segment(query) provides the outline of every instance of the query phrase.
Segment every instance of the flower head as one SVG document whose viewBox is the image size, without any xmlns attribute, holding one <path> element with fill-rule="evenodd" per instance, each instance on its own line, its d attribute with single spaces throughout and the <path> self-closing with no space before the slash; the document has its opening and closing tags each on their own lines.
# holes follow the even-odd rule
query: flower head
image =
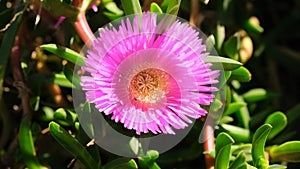
<svg viewBox="0 0 300 169">
<path fill-rule="evenodd" d="M 153 13 L 144 13 L 140 15 L 136 15 L 131 19 L 127 18 L 122 20 L 120 25 L 116 27 L 108 26 L 100 30 L 99 36 L 93 43 L 93 49 L 87 50 L 86 66 L 82 68 L 90 74 L 81 77 L 83 89 L 89 102 L 94 103 L 97 109 L 107 115 L 111 115 L 112 120 L 123 123 L 125 128 L 135 130 L 137 134 L 151 132 L 155 134 L 160 133 L 176 134 L 173 129 L 182 129 L 192 122 L 190 118 L 195 119 L 207 114 L 206 110 L 202 108 L 202 105 L 210 105 L 214 97 L 213 92 L 219 90 L 211 85 L 219 82 L 217 79 L 220 71 L 210 69 L 211 64 L 204 62 L 204 58 L 209 54 L 205 52 L 205 46 L 199 37 L 199 33 L 190 26 L 181 22 L 170 19 L 170 17 L 162 18 Z"/>
</svg>

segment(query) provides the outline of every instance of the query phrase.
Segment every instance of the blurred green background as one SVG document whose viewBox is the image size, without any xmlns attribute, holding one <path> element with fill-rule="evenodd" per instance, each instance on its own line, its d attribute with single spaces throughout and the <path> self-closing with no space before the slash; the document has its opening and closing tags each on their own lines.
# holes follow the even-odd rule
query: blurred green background
<svg viewBox="0 0 300 169">
<path fill-rule="evenodd" d="M 198 143 L 198 137 L 204 119 L 197 121 L 190 133 L 181 143 L 167 152 L 158 156 L 157 152 L 152 151 L 139 158 L 133 159 L 122 158 L 107 152 L 94 144 L 87 146 L 90 141 L 81 128 L 72 104 L 72 87 L 77 86 L 71 82 L 74 64 L 66 58 L 70 53 L 57 53 L 56 47 L 39 47 L 45 44 L 55 44 L 66 47 L 79 52 L 84 43 L 74 26 L 79 11 L 78 4 L 82 0 L 0 0 L 0 162 L 0 168 L 51 168 L 55 169 L 72 168 L 156 168 L 185 169 L 206 168 L 204 154 L 208 154 L 215 158 L 215 168 L 251 168 L 250 165 L 257 168 L 264 168 L 263 164 L 269 164 L 275 168 L 300 168 L 300 137 L 298 121 L 300 117 L 300 30 L 300 0 L 197 0 L 155 0 L 127 1 L 113 0 L 83 1 L 88 7 L 91 2 L 99 8 L 96 12 L 89 8 L 84 9 L 86 18 L 93 32 L 113 20 L 122 17 L 132 9 L 140 8 L 144 11 L 165 12 L 178 15 L 197 27 L 209 37 L 207 43 L 213 43 L 220 56 L 241 62 L 244 66 L 226 70 L 227 86 L 221 89 L 227 91 L 225 107 L 225 113 L 215 131 L 216 143 L 217 147 L 215 151 L 204 153 L 204 145 Z M 287 143 L 279 148 L 275 146 Z M 262 156 L 265 150 L 268 156 Z M 65 16 L 64 21 L 60 16 Z M 267 124 L 273 125 L 272 129 Z M 219 158 L 223 155 L 224 159 Z M 79 56 L 70 56 L 75 58 Z"/>
</svg>

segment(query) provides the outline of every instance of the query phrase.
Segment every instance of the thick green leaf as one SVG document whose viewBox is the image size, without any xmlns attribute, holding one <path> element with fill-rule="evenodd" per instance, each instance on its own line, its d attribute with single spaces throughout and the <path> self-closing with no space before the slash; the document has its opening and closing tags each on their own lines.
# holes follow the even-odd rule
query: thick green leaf
<svg viewBox="0 0 300 169">
<path fill-rule="evenodd" d="M 64 74 L 66 77 L 76 88 L 81 89 L 81 85 L 80 84 L 81 80 L 80 80 L 79 76 L 78 76 L 74 74 L 74 70 L 72 66 L 69 64 L 65 64 L 63 68 Z"/>
<path fill-rule="evenodd" d="M 243 106 L 245 107 L 240 108 L 235 114 L 238 121 L 238 124 L 243 127 L 245 128 L 249 128 L 249 126 L 250 116 L 249 111 L 247 106 Z M 244 97 L 242 97 L 235 92 L 233 90 L 232 98 L 233 96 L 233 102 L 245 102 L 243 98 Z"/>
<path fill-rule="evenodd" d="M 236 155 L 236 157 L 239 153 L 243 152 L 246 158 L 247 163 L 248 162 L 251 162 L 252 160 L 252 155 L 251 151 L 252 147 L 252 143 L 246 143 L 248 144 L 233 145 L 231 150 L 232 154 L 232 155 Z"/>
<path fill-rule="evenodd" d="M 180 6 L 181 0 L 169 0 L 169 1 L 166 13 L 168 14 L 175 15 L 177 16 Z"/>
<path fill-rule="evenodd" d="M 84 66 L 85 65 L 84 61 L 84 57 L 80 55 L 80 54 L 75 51 L 68 48 L 64 47 L 54 44 L 46 44 L 41 46 L 39 46 L 43 49 L 59 56 L 62 58 L 67 60 L 71 62 L 80 66 Z"/>
<path fill-rule="evenodd" d="M 228 58 L 217 56 L 208 56 L 206 57 L 205 57 L 204 61 L 208 63 L 212 63 L 213 65 L 213 70 L 214 68 L 218 69 L 222 69 L 223 66 L 224 71 L 239 69 L 238 68 L 242 66 L 242 63 L 239 62 Z M 222 66 L 222 67 L 219 67 L 221 66 Z"/>
<path fill-rule="evenodd" d="M 103 169 L 138 169 L 138 167 L 135 161 L 135 160 L 127 158 L 120 158 L 113 160 L 108 163 L 101 168 Z"/>
<path fill-rule="evenodd" d="M 77 16 L 79 13 L 79 9 L 73 6 L 72 5 L 60 0 L 43 0 L 42 2 L 44 7 L 48 10 L 53 14 L 57 16 L 64 16 L 68 18 L 69 20 L 73 22 L 76 21 L 77 17 Z"/>
<path fill-rule="evenodd" d="M 252 147 L 252 156 L 255 168 L 256 167 L 262 169 L 266 169 L 268 166 L 268 161 L 265 156 L 265 144 L 268 136 L 272 128 L 273 127 L 269 124 L 265 124 L 256 130 L 256 131 L 253 136 Z"/>
<path fill-rule="evenodd" d="M 124 12 L 120 9 L 119 8 L 116 3 L 112 0 L 104 0 L 106 1 L 102 1 L 102 3 L 106 10 L 107 8 L 107 11 L 104 11 L 103 14 L 107 16 L 110 20 L 114 20 L 119 18 L 123 16 L 124 14 Z"/>
<path fill-rule="evenodd" d="M 246 157 L 244 152 L 240 152 L 232 163 L 230 164 L 229 169 L 239 169 L 247 167 Z"/>
<path fill-rule="evenodd" d="M 251 141 L 250 136 L 250 130 L 248 129 L 243 128 L 232 125 L 226 124 L 221 124 L 221 127 L 226 130 L 226 134 L 227 133 L 232 137 L 233 137 L 234 140 L 238 142 L 242 142 L 246 143 Z"/>
<path fill-rule="evenodd" d="M 284 143 L 278 146 L 272 146 L 269 151 L 270 156 L 272 161 L 277 162 L 277 161 L 294 162 L 300 162 L 300 141 L 291 141 Z"/>
<path fill-rule="evenodd" d="M 231 75 L 230 80 L 236 80 L 240 82 L 249 82 L 251 80 L 252 76 L 248 69 L 244 68 L 246 67 L 240 66 L 242 67 L 237 68 L 239 69 L 233 70 Z"/>
<path fill-rule="evenodd" d="M 223 49 L 224 49 L 225 54 L 229 56 L 232 59 L 237 60 L 240 58 L 238 58 L 239 56 L 238 51 L 239 51 L 241 46 L 240 42 L 240 38 L 239 34 L 237 34 L 232 36 L 226 41 L 225 41 Z"/>
<path fill-rule="evenodd" d="M 14 21 L 6 31 L 2 40 L 2 42 L 6 42 L 5 43 L 1 43 L 0 50 L 0 98 L 2 97 L 3 87 L 3 82 L 6 69 L 8 61 L 15 39 L 15 37 L 22 19 L 22 15 L 23 17 L 22 13 L 21 15 L 17 16 L 16 20 Z"/>
<path fill-rule="evenodd" d="M 245 21 L 244 24 L 246 30 L 250 32 L 257 33 L 261 33 L 265 30 L 254 20 L 257 20 L 253 17 L 251 17 Z"/>
<path fill-rule="evenodd" d="M 150 12 L 153 12 L 161 14 L 164 12 L 162 10 L 157 3 L 153 2 L 152 2 L 150 6 Z"/>
<path fill-rule="evenodd" d="M 62 108 L 60 108 L 56 110 L 54 114 L 54 118 L 57 120 L 61 120 L 65 122 L 70 125 L 73 125 L 75 122 L 77 118 L 77 114 L 69 110 L 66 110 Z"/>
<path fill-rule="evenodd" d="M 99 167 L 91 155 L 85 148 L 85 147 L 78 142 L 78 140 L 73 137 L 64 129 L 58 124 L 54 122 L 50 122 L 49 125 L 50 132 L 57 141 L 68 151 L 76 158 L 82 162 L 87 168 L 92 169 L 99 168 Z"/>
<path fill-rule="evenodd" d="M 60 86 L 69 88 L 73 88 L 75 87 L 67 78 L 64 74 L 53 74 L 55 75 L 51 77 L 46 80 L 52 83 L 56 84 Z"/>
<path fill-rule="evenodd" d="M 234 103 L 230 103 L 227 108 L 223 115 L 230 115 L 238 111 L 242 108 L 248 105 L 246 104 L 248 103 L 242 102 L 232 102 Z"/>
<path fill-rule="evenodd" d="M 272 139 L 279 133 L 287 126 L 287 118 L 284 113 L 278 111 L 273 113 L 268 116 L 265 122 L 265 124 L 269 124 L 273 127 L 268 137 L 268 140 L 271 140 Z"/>
<path fill-rule="evenodd" d="M 214 48 L 216 41 L 215 43 L 215 38 L 213 34 L 209 35 L 211 36 L 208 36 L 205 43 L 206 47 L 206 51 L 210 53 L 214 50 Z"/>
<path fill-rule="evenodd" d="M 216 40 L 216 48 L 218 52 L 220 52 L 222 48 L 223 43 L 225 38 L 225 27 L 219 24 L 218 24 L 215 31 L 214 35 Z"/>
<path fill-rule="evenodd" d="M 157 151 L 153 150 L 149 150 L 149 152 L 148 150 L 145 156 L 142 156 L 138 158 L 140 166 L 143 168 L 156 169 L 160 169 L 160 168 L 156 162 L 154 161 L 159 157 L 159 153 Z"/>
<path fill-rule="evenodd" d="M 268 169 L 286 169 L 287 167 L 283 165 L 274 164 L 274 165 L 269 166 Z"/>
<path fill-rule="evenodd" d="M 135 137 L 131 137 L 133 138 L 129 141 L 129 145 L 134 154 L 139 156 L 143 156 L 144 154 L 144 153 L 142 149 L 141 144 L 137 138 Z"/>
<path fill-rule="evenodd" d="M 247 92 L 243 94 L 243 96 L 246 102 L 255 102 L 263 100 L 267 98 L 268 96 L 268 94 L 266 90 L 262 88 L 254 88 L 256 89 L 252 89 Z"/>
<path fill-rule="evenodd" d="M 19 133 L 19 141 L 20 149 L 22 153 L 24 160 L 27 166 L 27 167 L 35 169 L 47 169 L 47 167 L 41 165 L 38 160 L 36 156 L 36 154 L 33 140 L 32 135 L 30 120 L 29 116 L 24 116 L 21 122 Z"/>
<path fill-rule="evenodd" d="M 137 14 L 143 13 L 142 12 L 141 6 L 139 0 L 121 0 L 122 5 L 126 15 Z"/>
<path fill-rule="evenodd" d="M 226 133 L 223 132 L 219 134 L 218 135 L 216 139 L 216 144 L 215 149 L 216 153 L 215 164 L 215 169 L 228 169 L 229 164 L 229 160 L 231 155 L 230 149 L 231 151 L 231 146 L 234 142 L 234 140 Z"/>
</svg>

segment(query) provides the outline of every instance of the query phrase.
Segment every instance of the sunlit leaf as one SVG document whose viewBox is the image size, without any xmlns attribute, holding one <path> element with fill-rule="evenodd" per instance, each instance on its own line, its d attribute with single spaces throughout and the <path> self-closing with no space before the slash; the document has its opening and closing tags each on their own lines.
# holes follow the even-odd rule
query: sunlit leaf
<svg viewBox="0 0 300 169">
<path fill-rule="evenodd" d="M 268 136 L 272 128 L 273 127 L 269 124 L 265 124 L 256 130 L 256 131 L 253 136 L 252 147 L 252 156 L 254 164 L 254 166 L 261 169 L 265 169 L 268 167 L 269 163 L 265 156 L 265 144 Z"/>
<path fill-rule="evenodd" d="M 169 1 L 166 13 L 169 14 L 173 15 L 177 15 L 180 7 L 181 0 L 169 0 Z"/>
<path fill-rule="evenodd" d="M 232 163 L 230 164 L 229 169 L 240 169 L 247 168 L 247 166 L 246 157 L 244 152 L 240 152 Z"/>
<path fill-rule="evenodd" d="M 230 149 L 231 151 L 231 146 L 234 142 L 234 141 L 228 134 L 224 133 L 219 133 L 216 139 L 216 144 L 215 149 L 216 153 L 215 164 L 215 169 L 228 169 L 229 164 L 229 160 L 231 155 Z"/>
<path fill-rule="evenodd" d="M 36 156 L 36 154 L 33 140 L 32 135 L 30 120 L 29 116 L 24 116 L 21 122 L 19 133 L 19 139 L 20 149 L 22 153 L 24 160 L 27 166 L 27 167 L 37 169 L 47 169 L 47 167 L 41 165 L 38 160 Z"/>
<path fill-rule="evenodd" d="M 250 114 L 247 106 L 245 106 L 241 108 L 237 111 L 236 111 L 235 115 L 238 121 L 238 124 L 243 127 L 245 128 L 249 128 L 250 116 Z M 239 95 L 235 92 L 234 91 L 232 95 L 233 101 L 234 102 L 245 102 L 242 96 Z"/>
<path fill-rule="evenodd" d="M 254 88 L 256 89 L 252 89 L 247 92 L 243 94 L 243 96 L 246 102 L 255 102 L 263 100 L 267 98 L 268 97 L 268 93 L 267 93 L 266 89 L 262 88 Z"/>
<path fill-rule="evenodd" d="M 242 66 L 237 69 L 232 71 L 232 73 L 230 79 L 232 80 L 236 80 L 240 82 L 249 82 L 251 80 L 252 76 L 248 69 L 246 69 L 246 68 Z"/>
<path fill-rule="evenodd" d="M 126 15 L 134 14 L 138 14 L 142 13 L 141 5 L 140 4 L 139 0 L 121 0 L 122 5 Z"/>
<path fill-rule="evenodd" d="M 82 162 L 86 167 L 90 169 L 94 169 L 99 167 L 93 158 L 90 154 L 85 148 L 85 147 L 78 142 L 78 140 L 73 137 L 64 129 L 58 124 L 54 122 L 50 122 L 49 124 L 49 128 L 52 135 L 60 144 L 76 158 Z"/>
<path fill-rule="evenodd" d="M 208 36 L 205 42 L 206 47 L 206 51 L 210 53 L 214 50 L 214 48 L 216 41 L 215 43 L 215 38 L 213 34 L 209 35 L 211 36 Z"/>
<path fill-rule="evenodd" d="M 80 66 L 84 66 L 85 65 L 84 61 L 84 57 L 80 55 L 80 54 L 75 51 L 68 48 L 64 47 L 54 44 L 46 44 L 41 46 L 39 46 L 43 49 L 59 56 L 62 58 L 67 60 L 71 62 Z"/>
<path fill-rule="evenodd" d="M 111 161 L 102 167 L 104 169 L 138 169 L 138 167 L 135 161 L 135 160 L 127 158 L 118 158 L 116 159 Z"/>
<path fill-rule="evenodd" d="M 251 141 L 250 136 L 250 130 L 248 129 L 242 128 L 237 126 L 226 124 L 221 124 L 220 126 L 227 131 L 225 132 L 228 133 L 234 140 L 238 142 L 242 142 L 246 143 Z"/>
<path fill-rule="evenodd" d="M 222 48 L 223 43 L 225 38 L 225 27 L 219 24 L 218 24 L 215 31 L 214 35 L 216 42 L 216 49 L 220 52 Z"/>
<path fill-rule="evenodd" d="M 224 48 L 223 48 L 226 55 L 227 55 L 231 58 L 235 60 L 238 60 L 238 52 L 240 49 L 241 44 L 240 43 L 240 38 L 239 34 L 236 34 L 232 36 L 227 40 L 226 40 L 224 44 Z"/>
<path fill-rule="evenodd" d="M 238 111 L 243 107 L 247 106 L 247 103 L 243 102 L 232 102 L 234 103 L 230 103 L 227 108 L 223 115 L 230 115 Z"/>
<path fill-rule="evenodd" d="M 69 110 L 63 109 L 64 108 L 61 108 L 57 109 L 54 113 L 54 117 L 56 120 L 60 120 L 65 122 L 70 125 L 73 125 L 75 122 L 77 118 L 77 114 Z"/>
<path fill-rule="evenodd" d="M 294 162 L 300 162 L 300 141 L 291 141 L 284 143 L 278 146 L 272 146 L 269 151 L 270 155 L 272 161 L 277 162 L 277 161 Z"/>
<path fill-rule="evenodd" d="M 161 14 L 164 12 L 162 10 L 157 3 L 153 2 L 152 2 L 150 6 L 150 10 L 151 12 L 155 12 Z"/>
<path fill-rule="evenodd" d="M 261 33 L 265 30 L 260 26 L 258 19 L 255 17 L 253 16 L 251 17 L 244 22 L 245 29 L 250 32 L 257 33 Z"/>
<path fill-rule="evenodd" d="M 220 68 L 221 70 L 220 66 L 222 65 L 222 67 L 225 71 L 237 69 L 240 67 L 241 67 L 242 63 L 239 62 L 228 58 L 217 56 L 210 56 L 212 55 L 205 57 L 204 61 L 207 63 L 211 63 L 213 64 L 213 68 Z"/>
<path fill-rule="evenodd" d="M 271 140 L 272 139 L 286 127 L 287 123 L 287 118 L 284 113 L 280 112 L 275 112 L 271 114 L 267 117 L 267 118 L 265 122 L 265 124 L 269 124 L 273 127 L 268 137 L 268 140 Z"/>
</svg>

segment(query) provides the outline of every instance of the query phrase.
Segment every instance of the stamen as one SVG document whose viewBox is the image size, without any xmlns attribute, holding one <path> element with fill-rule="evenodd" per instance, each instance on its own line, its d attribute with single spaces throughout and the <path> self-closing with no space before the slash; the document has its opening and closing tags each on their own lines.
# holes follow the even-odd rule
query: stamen
<svg viewBox="0 0 300 169">
<path fill-rule="evenodd" d="M 170 78 L 168 74 L 162 70 L 154 68 L 151 68 L 143 70 L 134 76 L 131 81 L 129 87 L 130 98 L 132 102 L 138 102 L 138 105 L 143 104 L 143 107 L 147 107 L 147 105 L 155 104 L 156 103 L 162 99 L 166 97 L 165 96 L 168 92 L 168 84 L 169 78 Z"/>
</svg>

